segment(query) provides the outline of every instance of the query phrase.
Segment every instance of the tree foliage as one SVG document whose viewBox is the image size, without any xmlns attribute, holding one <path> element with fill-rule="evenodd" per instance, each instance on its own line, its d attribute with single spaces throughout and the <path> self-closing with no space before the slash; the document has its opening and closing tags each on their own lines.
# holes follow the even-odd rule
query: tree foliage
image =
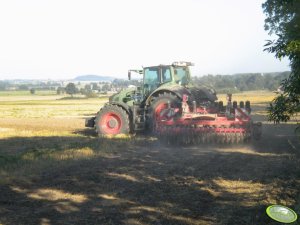
<svg viewBox="0 0 300 225">
<path fill-rule="evenodd" d="M 219 93 L 233 93 L 242 91 L 259 90 L 265 90 L 276 91 L 279 87 L 282 81 L 290 75 L 289 71 L 285 72 L 267 73 L 261 74 L 263 73 L 248 73 L 244 74 L 226 75 L 207 75 L 199 77 L 193 77 L 193 83 L 200 86 L 202 85 L 211 87 L 215 89 Z"/>
<path fill-rule="evenodd" d="M 274 53 L 276 58 L 281 59 L 286 57 L 290 60 L 291 74 L 282 83 L 283 93 L 279 94 L 271 103 L 269 109 L 269 120 L 276 122 L 287 121 L 294 115 L 300 111 L 300 0 L 267 0 L 262 6 L 267 17 L 265 20 L 265 30 L 269 31 L 269 34 L 275 34 L 278 38 L 275 40 L 271 40 L 267 41 L 265 50 L 271 53 Z"/>
<path fill-rule="evenodd" d="M 5 81 L 0 81 L 0 91 L 4 91 L 5 90 L 10 86 L 9 82 Z"/>
<path fill-rule="evenodd" d="M 72 95 L 70 96 L 74 97 L 72 96 L 78 92 L 78 90 L 75 85 L 74 83 L 68 83 L 66 87 L 65 88 L 66 93 Z"/>
<path fill-rule="evenodd" d="M 31 94 L 35 94 L 36 90 L 33 88 L 31 88 L 30 91 Z"/>
<path fill-rule="evenodd" d="M 64 94 L 65 92 L 65 88 L 61 87 L 58 87 L 56 91 L 57 95 Z"/>
<path fill-rule="evenodd" d="M 21 90 L 29 90 L 29 88 L 26 84 L 22 84 L 20 85 L 19 85 L 18 89 Z"/>
</svg>

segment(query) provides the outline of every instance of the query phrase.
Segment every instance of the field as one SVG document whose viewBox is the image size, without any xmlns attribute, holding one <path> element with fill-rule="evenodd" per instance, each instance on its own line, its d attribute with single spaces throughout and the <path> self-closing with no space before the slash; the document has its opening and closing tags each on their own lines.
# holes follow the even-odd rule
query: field
<svg viewBox="0 0 300 225">
<path fill-rule="evenodd" d="M 240 225 L 275 224 L 265 214 L 266 207 L 271 204 L 281 204 L 291 207 L 300 215 L 300 142 L 294 131 L 296 124 L 295 120 L 285 124 L 275 125 L 266 121 L 266 107 L 273 97 L 274 93 L 262 92 L 247 92 L 234 95 L 236 100 L 248 100 L 252 102 L 254 119 L 263 122 L 263 138 L 252 143 L 232 146 L 226 145 L 169 146 L 162 143 L 154 137 L 138 134 L 134 136 L 122 136 L 115 138 L 97 138 L 93 130 L 84 128 L 84 118 L 94 114 L 106 102 L 108 98 L 88 99 L 63 99 L 53 93 L 39 93 L 32 95 L 21 93 L 10 94 L 0 91 L 0 225 L 7 225 L 106 224 L 130 224 L 137 225 L 160 224 L 204 225 L 217 224 Z M 220 99 L 226 98 L 221 94 Z"/>
</svg>

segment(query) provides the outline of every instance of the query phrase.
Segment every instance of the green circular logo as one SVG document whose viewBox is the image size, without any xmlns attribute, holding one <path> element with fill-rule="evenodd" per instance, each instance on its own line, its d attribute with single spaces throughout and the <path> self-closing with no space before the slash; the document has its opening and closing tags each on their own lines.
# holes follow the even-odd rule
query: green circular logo
<svg viewBox="0 0 300 225">
<path fill-rule="evenodd" d="M 287 207 L 279 205 L 270 205 L 266 210 L 267 215 L 273 219 L 274 220 L 283 223 L 291 223 L 296 221 L 297 219 L 297 214 L 291 209 Z"/>
</svg>

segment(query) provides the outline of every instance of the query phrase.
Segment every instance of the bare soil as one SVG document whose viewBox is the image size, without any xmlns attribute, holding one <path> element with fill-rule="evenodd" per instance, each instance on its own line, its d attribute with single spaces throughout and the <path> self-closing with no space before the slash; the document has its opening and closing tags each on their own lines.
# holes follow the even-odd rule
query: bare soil
<svg viewBox="0 0 300 225">
<path fill-rule="evenodd" d="M 180 224 L 184 225 L 195 224 L 226 224 L 231 225 L 240 224 L 277 224 L 265 215 L 265 208 L 271 204 L 281 204 L 291 207 L 300 215 L 300 146 L 299 139 L 294 132 L 295 125 L 290 124 L 276 125 L 264 123 L 262 140 L 248 144 L 238 145 L 213 145 L 179 146 L 167 145 L 152 137 L 140 135 L 131 138 L 107 139 L 95 137 L 93 131 L 82 129 L 83 119 L 66 119 L 52 118 L 49 123 L 42 124 L 44 120 L 31 120 L 30 126 L 26 120 L 18 119 L 0 119 L 2 129 L 25 129 L 65 130 L 73 135 L 67 136 L 33 136 L 29 137 L 19 136 L 0 139 L 1 158 L 23 151 L 30 151 L 38 155 L 43 153 L 37 151 L 62 151 L 66 149 L 88 149 L 92 153 L 87 157 L 64 160 L 56 159 L 20 160 L 12 158 L 10 162 L 0 160 L 2 164 L 0 188 L 0 225 L 10 225 L 101 224 L 164 224 Z"/>
</svg>

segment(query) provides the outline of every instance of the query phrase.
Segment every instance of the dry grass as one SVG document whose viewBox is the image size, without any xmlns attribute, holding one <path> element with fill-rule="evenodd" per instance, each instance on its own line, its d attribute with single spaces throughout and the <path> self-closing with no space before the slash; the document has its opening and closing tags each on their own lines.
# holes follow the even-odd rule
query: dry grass
<svg viewBox="0 0 300 225">
<path fill-rule="evenodd" d="M 252 91 L 244 92 L 233 94 L 232 99 L 232 101 L 237 101 L 238 105 L 240 101 L 250 101 L 252 110 L 254 111 L 254 117 L 255 119 L 260 117 L 260 121 L 261 120 L 266 123 L 267 110 L 266 108 L 268 107 L 270 102 L 276 97 L 276 93 L 274 92 L 265 91 L 261 90 L 263 91 Z M 296 115 L 287 123 L 291 124 L 295 124 L 299 123 L 300 119 L 300 115 Z M 219 101 L 223 101 L 225 105 L 226 99 L 226 94 L 219 94 L 218 97 Z"/>
<path fill-rule="evenodd" d="M 300 178 L 299 141 L 293 132 L 294 125 L 273 125 L 265 122 L 263 141 L 241 146 L 165 146 L 155 138 L 142 136 L 96 137 L 92 131 L 84 129 L 84 118 L 96 112 L 105 101 L 104 99 L 56 100 L 56 96 L 0 96 L 0 224 L 6 225 L 15 224 L 135 224 L 139 225 L 158 224 L 183 224 L 187 225 L 206 224 L 273 224 L 265 215 L 265 207 L 270 204 L 282 204 L 292 207 L 300 214 L 299 196 Z M 265 105 L 274 97 L 273 93 L 263 92 L 235 94 L 234 98 L 238 100 L 251 100 L 254 106 L 254 117 L 263 121 L 266 114 Z"/>
<path fill-rule="evenodd" d="M 0 117 L 3 118 L 62 118 L 83 117 L 89 115 L 98 111 L 108 99 L 90 99 L 62 100 L 49 98 L 46 96 L 39 96 L 38 99 L 32 100 L 19 100 L 15 101 L 14 97 L 7 99 L 4 101 L 0 101 Z"/>
<path fill-rule="evenodd" d="M 240 102 L 241 101 L 249 101 L 254 104 L 257 105 L 257 104 L 261 104 L 265 105 L 267 103 L 272 101 L 272 100 L 276 95 L 275 93 L 267 91 L 247 91 L 249 92 L 244 92 L 233 94 L 232 99 L 234 101 Z M 221 100 L 224 102 L 226 102 L 226 94 L 220 94 L 222 95 L 218 95 L 219 100 Z"/>
<path fill-rule="evenodd" d="M 27 197 L 34 199 L 43 200 L 54 201 L 63 200 L 70 201 L 74 203 L 82 203 L 88 200 L 87 197 L 81 194 L 73 194 L 65 192 L 60 190 L 54 189 L 48 189 L 43 188 L 35 190 L 29 190 L 17 187 L 11 187 L 12 190 L 18 193 L 25 193 Z"/>
</svg>

